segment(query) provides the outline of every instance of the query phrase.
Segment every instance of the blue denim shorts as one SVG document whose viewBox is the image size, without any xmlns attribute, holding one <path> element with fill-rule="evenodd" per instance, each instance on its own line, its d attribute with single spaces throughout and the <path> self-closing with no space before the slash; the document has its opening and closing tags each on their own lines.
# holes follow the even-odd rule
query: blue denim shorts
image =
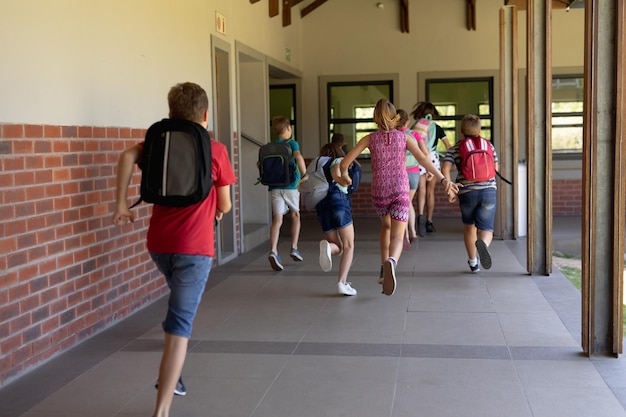
<svg viewBox="0 0 626 417">
<path fill-rule="evenodd" d="M 212 258 L 204 255 L 162 254 L 150 253 L 153 260 L 166 279 L 170 292 L 167 315 L 162 324 L 163 330 L 169 334 L 190 338 L 192 330 L 192 325 L 203 293 L 206 285 L 212 264 Z"/>
<path fill-rule="evenodd" d="M 461 214 L 463 223 L 467 225 L 475 225 L 479 230 L 494 231 L 494 221 L 496 209 L 496 188 L 486 188 L 484 189 L 470 191 L 458 195 Z"/>
<path fill-rule="evenodd" d="M 352 224 L 351 205 L 350 198 L 335 187 L 331 185 L 327 196 L 317 204 L 316 209 L 317 217 L 324 233 L 343 228 Z"/>
<path fill-rule="evenodd" d="M 419 186 L 420 174 L 419 172 L 410 172 L 406 174 L 408 174 L 409 184 L 409 190 L 417 190 Z"/>
</svg>

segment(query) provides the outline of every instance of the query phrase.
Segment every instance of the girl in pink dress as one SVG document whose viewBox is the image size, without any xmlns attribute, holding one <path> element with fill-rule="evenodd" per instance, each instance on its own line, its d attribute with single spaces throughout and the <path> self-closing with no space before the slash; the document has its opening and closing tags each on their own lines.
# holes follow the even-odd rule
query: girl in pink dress
<svg viewBox="0 0 626 417">
<path fill-rule="evenodd" d="M 340 166 L 343 185 L 349 185 L 351 181 L 348 172 L 349 165 L 366 147 L 370 149 L 372 177 L 371 192 L 374 209 L 381 220 L 380 240 L 382 283 L 384 295 L 392 295 L 396 290 L 396 266 L 403 249 L 403 243 L 409 211 L 409 185 L 405 163 L 407 150 L 411 152 L 425 169 L 433 174 L 438 181 L 445 186 L 445 190 L 449 195 L 458 193 L 458 187 L 446 179 L 430 160 L 419 148 L 415 141 L 407 138 L 406 134 L 396 129 L 399 118 L 393 105 L 386 99 L 380 99 L 375 106 L 373 118 L 379 130 L 364 137 L 345 156 Z"/>
</svg>

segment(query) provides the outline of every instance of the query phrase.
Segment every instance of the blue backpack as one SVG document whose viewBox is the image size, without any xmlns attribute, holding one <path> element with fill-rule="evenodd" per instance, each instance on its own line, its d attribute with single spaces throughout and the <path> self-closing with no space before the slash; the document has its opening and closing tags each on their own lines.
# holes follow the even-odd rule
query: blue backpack
<svg viewBox="0 0 626 417">
<path fill-rule="evenodd" d="M 296 170 L 295 161 L 291 147 L 289 143 L 290 140 L 279 142 L 272 142 L 262 146 L 259 150 L 258 162 L 259 174 L 258 182 L 268 186 L 287 186 L 293 183 L 296 178 Z"/>
</svg>

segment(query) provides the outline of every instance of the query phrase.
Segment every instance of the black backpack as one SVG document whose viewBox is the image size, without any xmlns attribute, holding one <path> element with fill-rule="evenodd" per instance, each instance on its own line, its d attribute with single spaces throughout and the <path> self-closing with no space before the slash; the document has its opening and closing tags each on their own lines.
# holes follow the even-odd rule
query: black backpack
<svg viewBox="0 0 626 417">
<path fill-rule="evenodd" d="M 286 186 L 294 182 L 296 177 L 295 164 L 292 149 L 287 140 L 282 142 L 271 142 L 260 147 L 258 159 L 259 177 L 258 182 L 268 186 Z"/>
<path fill-rule="evenodd" d="M 141 190 L 140 199 L 132 207 L 143 201 L 164 206 L 181 207 L 192 205 L 202 201 L 207 197 L 213 184 L 212 177 L 212 165 L 211 140 L 206 130 L 199 124 L 191 121 L 179 119 L 164 119 L 153 124 L 147 131 L 143 147 L 143 151 L 139 165 L 142 171 Z"/>
</svg>

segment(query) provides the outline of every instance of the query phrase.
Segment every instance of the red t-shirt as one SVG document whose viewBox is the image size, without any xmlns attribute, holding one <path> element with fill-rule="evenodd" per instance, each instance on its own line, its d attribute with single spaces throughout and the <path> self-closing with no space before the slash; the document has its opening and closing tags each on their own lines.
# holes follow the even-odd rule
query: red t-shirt
<svg viewBox="0 0 626 417">
<path fill-rule="evenodd" d="M 170 207 L 154 205 L 147 235 L 147 247 L 150 252 L 165 254 L 178 254 L 214 256 L 214 226 L 217 198 L 217 192 L 216 187 L 227 186 L 236 182 L 236 178 L 231 165 L 226 147 L 215 140 L 211 140 L 212 162 L 212 168 L 214 184 L 207 198 L 201 202 L 187 207 Z"/>
</svg>

